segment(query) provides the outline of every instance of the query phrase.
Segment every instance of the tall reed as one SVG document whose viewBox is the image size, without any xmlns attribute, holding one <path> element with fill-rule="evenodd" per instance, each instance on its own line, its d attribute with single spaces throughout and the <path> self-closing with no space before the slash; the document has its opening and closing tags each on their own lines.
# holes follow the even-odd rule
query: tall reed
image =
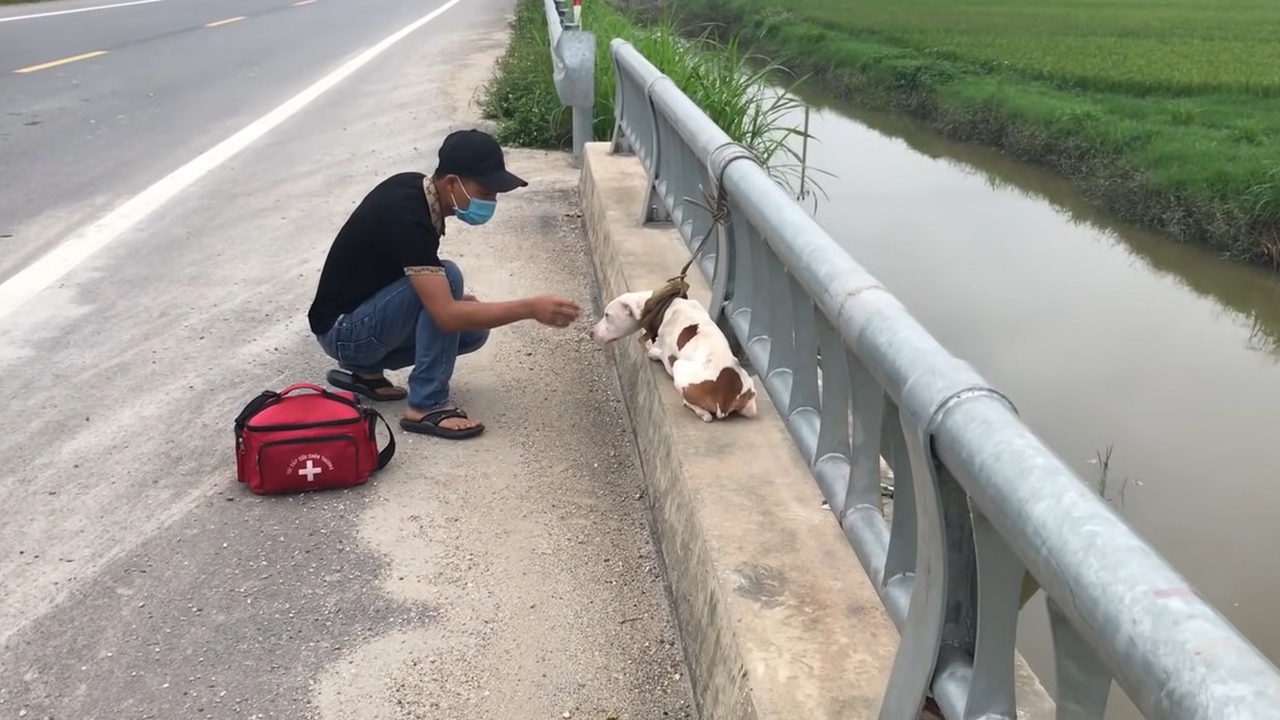
<svg viewBox="0 0 1280 720">
<path fill-rule="evenodd" d="M 584 3 L 582 25 L 598 38 L 593 136 L 598 140 L 609 140 L 614 126 L 614 79 L 608 44 L 615 37 L 627 40 L 698 105 L 730 138 L 751 149 L 777 180 L 791 186 L 801 173 L 801 142 L 808 136 L 801 125 L 804 103 L 775 84 L 775 79 L 792 77 L 781 65 L 747 53 L 735 36 L 720 41 L 707 32 L 695 37 L 682 37 L 676 20 L 666 16 L 642 25 L 602 1 Z M 542 0 L 518 0 L 510 45 L 488 87 L 484 101 L 486 115 L 497 120 L 501 141 L 517 145 L 567 147 L 571 140 L 569 109 L 560 106 L 553 87 Z"/>
<path fill-rule="evenodd" d="M 596 96 L 594 134 L 597 139 L 608 139 L 613 131 L 615 90 L 612 63 L 608 62 L 609 44 L 615 36 L 628 41 L 699 106 L 733 140 L 751 149 L 776 179 L 792 186 L 800 174 L 801 159 L 800 145 L 808 135 L 800 123 L 805 103 L 775 83 L 782 79 L 800 82 L 778 63 L 747 53 L 736 35 L 720 40 L 707 31 L 690 38 L 681 34 L 678 19 L 666 14 L 641 25 L 602 1 L 584 5 L 583 26 L 597 36 Z"/>
</svg>

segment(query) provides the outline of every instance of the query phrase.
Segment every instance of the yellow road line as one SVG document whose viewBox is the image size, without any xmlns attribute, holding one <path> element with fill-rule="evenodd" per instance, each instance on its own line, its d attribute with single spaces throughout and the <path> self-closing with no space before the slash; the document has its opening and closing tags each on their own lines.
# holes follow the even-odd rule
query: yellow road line
<svg viewBox="0 0 1280 720">
<path fill-rule="evenodd" d="M 311 4 L 317 1 L 315 0 L 299 0 L 291 4 L 294 6 L 301 6 Z"/>
<path fill-rule="evenodd" d="M 236 22 L 247 18 L 245 16 L 234 17 L 205 24 L 205 27 L 212 28 L 221 26 Z"/>
<path fill-rule="evenodd" d="M 22 68 L 14 71 L 16 73 L 29 73 L 51 68 L 83 60 L 99 56 L 106 54 L 107 51 L 94 51 L 45 63 Z"/>
</svg>

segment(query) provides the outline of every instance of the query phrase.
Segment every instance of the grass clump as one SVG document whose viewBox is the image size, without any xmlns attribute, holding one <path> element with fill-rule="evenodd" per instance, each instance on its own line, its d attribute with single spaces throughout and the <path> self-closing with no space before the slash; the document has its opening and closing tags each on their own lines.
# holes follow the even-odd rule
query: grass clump
<svg viewBox="0 0 1280 720">
<path fill-rule="evenodd" d="M 802 103 L 793 96 L 779 91 L 768 81 L 783 72 L 779 66 L 748 55 L 739 41 L 730 34 L 721 39 L 708 33 L 694 38 L 683 37 L 674 21 L 641 25 L 601 1 L 583 5 L 582 25 L 597 36 L 595 104 L 592 131 L 596 140 L 609 140 L 614 126 L 614 80 L 608 45 L 614 37 L 627 40 L 673 82 L 734 140 L 748 147 L 780 178 L 798 174 L 799 159 L 792 139 L 803 136 L 803 130 L 787 122 Z M 548 32 L 541 0 L 517 0 L 510 44 L 485 92 L 482 109 L 487 117 L 498 121 L 498 140 L 511 145 L 563 149 L 571 142 L 571 109 L 561 107 L 552 82 Z"/>
<path fill-rule="evenodd" d="M 497 121 L 497 137 L 501 143 L 523 147 L 558 148 L 570 133 L 571 118 L 567 112 L 563 112 L 553 83 L 549 46 L 550 42 L 541 0 L 518 0 L 510 26 L 511 32 L 509 44 L 504 54 L 499 60 L 493 77 L 483 91 L 481 110 L 486 117 Z"/>
<path fill-rule="evenodd" d="M 743 38 L 795 70 L 811 73 L 828 92 L 869 107 L 905 112 L 924 119 L 953 138 L 991 145 L 1019 158 L 1045 165 L 1076 181 L 1093 200 L 1118 218 L 1213 246 L 1229 257 L 1250 262 L 1280 263 L 1280 41 L 1280 6 L 1269 0 L 1061 0 L 979 0 L 959 4 L 946 0 L 812 0 L 800 4 L 774 0 L 682 0 L 678 7 L 687 28 L 711 28 Z"/>
</svg>

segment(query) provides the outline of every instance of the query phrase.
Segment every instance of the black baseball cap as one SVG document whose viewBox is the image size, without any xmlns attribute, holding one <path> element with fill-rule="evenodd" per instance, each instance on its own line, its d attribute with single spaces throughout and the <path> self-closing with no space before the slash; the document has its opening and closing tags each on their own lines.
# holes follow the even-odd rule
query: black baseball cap
<svg viewBox="0 0 1280 720">
<path fill-rule="evenodd" d="M 502 148 L 492 136 L 478 129 L 454 131 L 446 137 L 439 150 L 439 162 L 436 175 L 456 175 L 476 182 L 489 191 L 496 193 L 504 193 L 527 186 L 528 182 L 506 170 Z"/>
</svg>

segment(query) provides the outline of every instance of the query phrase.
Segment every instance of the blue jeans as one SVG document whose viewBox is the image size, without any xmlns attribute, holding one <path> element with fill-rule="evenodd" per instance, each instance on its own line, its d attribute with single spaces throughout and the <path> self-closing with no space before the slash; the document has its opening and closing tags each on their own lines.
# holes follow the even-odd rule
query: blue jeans
<svg viewBox="0 0 1280 720">
<path fill-rule="evenodd" d="M 317 339 L 326 353 L 337 361 L 342 369 L 352 373 L 375 374 L 411 366 L 408 401 L 409 407 L 424 410 L 445 405 L 449 402 L 449 385 L 458 356 L 474 352 L 486 344 L 489 330 L 445 332 L 438 328 L 406 277 L 384 288 L 351 312 L 340 316 L 333 327 Z M 464 292 L 462 273 L 454 262 L 446 260 L 443 264 L 454 300 L 460 300 Z"/>
</svg>

